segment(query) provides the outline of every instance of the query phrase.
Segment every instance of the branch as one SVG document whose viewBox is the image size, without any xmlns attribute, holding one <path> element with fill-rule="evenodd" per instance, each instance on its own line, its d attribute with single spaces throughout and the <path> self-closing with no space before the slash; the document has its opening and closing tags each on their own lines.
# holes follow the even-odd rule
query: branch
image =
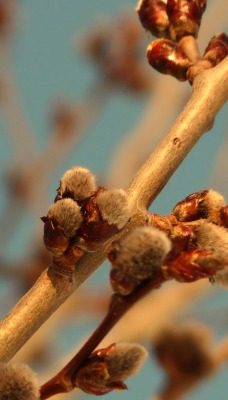
<svg viewBox="0 0 228 400">
<path fill-rule="evenodd" d="M 200 73 L 194 81 L 192 95 L 186 106 L 165 138 L 138 172 L 127 190 L 134 206 L 131 221 L 121 234 L 122 235 L 137 225 L 146 224 L 146 210 L 165 185 L 192 148 L 204 133 L 212 127 L 217 114 L 227 100 L 228 96 L 228 56 L 219 65 L 212 69 Z M 47 271 L 43 273 L 34 286 L 19 302 L 3 321 L 0 326 L 0 359 L 7 362 L 26 342 L 46 320 L 70 295 L 103 261 L 110 243 L 110 241 L 96 253 L 88 254 L 79 261 L 74 274 L 74 283 L 66 277 L 55 276 Z"/>
</svg>

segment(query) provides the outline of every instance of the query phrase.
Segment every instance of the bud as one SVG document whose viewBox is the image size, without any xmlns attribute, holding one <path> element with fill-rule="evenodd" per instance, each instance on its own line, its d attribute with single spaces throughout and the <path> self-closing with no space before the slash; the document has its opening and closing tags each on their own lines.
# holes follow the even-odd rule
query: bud
<svg viewBox="0 0 228 400">
<path fill-rule="evenodd" d="M 228 232 L 226 228 L 219 226 L 204 220 L 195 226 L 195 231 L 197 244 L 199 248 L 208 251 L 212 252 L 220 258 L 224 258 L 228 265 Z"/>
<path fill-rule="evenodd" d="M 75 236 L 76 233 L 82 221 L 82 216 L 80 210 L 80 208 L 77 203 L 73 200 L 69 198 L 64 199 L 60 200 L 55 203 L 51 205 L 48 211 L 48 219 L 54 219 L 62 230 L 65 236 L 69 238 Z"/>
<path fill-rule="evenodd" d="M 166 273 L 167 271 L 167 278 L 174 278 L 180 282 L 193 282 L 205 278 L 211 278 L 222 268 L 221 263 L 218 259 L 212 252 L 200 250 L 190 250 L 188 251 L 183 251 L 180 255 L 173 259 L 172 254 L 168 255 L 165 261 L 167 266 Z"/>
<path fill-rule="evenodd" d="M 108 371 L 111 377 L 116 381 L 121 380 L 125 380 L 128 378 L 137 374 L 142 365 L 145 361 L 148 355 L 148 354 L 144 347 L 136 343 L 117 343 L 108 353 L 105 359 L 107 366 Z"/>
<path fill-rule="evenodd" d="M 167 39 L 161 39 L 153 42 L 148 46 L 147 51 L 147 57 L 149 64 L 159 72 L 164 74 L 168 74 L 172 76 L 181 81 L 185 81 L 187 79 L 186 75 L 188 69 L 192 64 L 186 55 L 181 48 L 175 43 L 171 40 Z"/>
<path fill-rule="evenodd" d="M 220 212 L 221 208 L 225 205 L 225 200 L 223 196 L 219 193 L 215 191 L 211 190 L 203 190 L 192 194 L 188 196 L 183 200 L 177 203 L 172 212 L 172 213 L 178 220 L 183 221 L 191 221 L 196 220 L 202 218 L 206 218 L 215 223 L 219 224 L 221 220 L 220 216 Z"/>
<path fill-rule="evenodd" d="M 213 66 L 215 66 L 223 60 L 228 54 L 228 37 L 224 32 L 213 37 L 209 43 L 204 53 L 204 59 L 210 61 Z"/>
<path fill-rule="evenodd" d="M 184 36 L 189 35 L 196 37 L 198 36 L 198 32 L 201 22 L 202 15 L 205 10 L 206 6 L 207 0 L 168 0 L 166 10 L 169 18 L 170 24 L 170 35 L 173 40 L 178 41 Z"/>
<path fill-rule="evenodd" d="M 39 385 L 36 377 L 32 370 L 28 366 L 23 364 L 5 363 L 0 363 L 0 377 L 1 375 L 0 384 L 0 400 L 39 400 L 40 398 Z"/>
<path fill-rule="evenodd" d="M 95 176 L 87 169 L 82 167 L 73 167 L 65 173 L 63 177 L 60 182 L 60 187 L 58 190 L 59 195 L 63 197 L 71 197 L 75 200 L 81 201 L 91 196 L 96 188 L 95 180 Z"/>
<path fill-rule="evenodd" d="M 69 198 L 64 198 L 51 205 L 48 211 L 48 215 L 46 217 L 42 217 L 41 220 L 45 223 L 44 228 L 44 242 L 46 247 L 53 255 L 57 256 L 61 256 L 67 249 L 70 243 L 70 238 L 75 235 L 82 221 L 82 216 L 78 204 L 73 200 Z"/>
<path fill-rule="evenodd" d="M 97 204 L 103 220 L 107 221 L 109 225 L 115 224 L 118 229 L 122 229 L 127 223 L 130 219 L 131 215 L 131 207 L 129 199 L 125 191 L 121 189 L 114 189 L 112 190 L 107 190 L 99 192 L 96 198 L 96 202 Z"/>
<path fill-rule="evenodd" d="M 76 374 L 74 384 L 86 393 L 98 395 L 103 395 L 113 390 L 120 390 L 127 389 L 127 386 L 122 381 L 137 373 L 147 357 L 147 353 L 143 346 L 136 344 L 121 343 L 119 344 L 112 344 L 107 348 L 94 351 L 89 358 Z"/>
<path fill-rule="evenodd" d="M 58 101 L 54 106 L 51 112 L 51 117 L 50 115 L 51 122 L 54 128 L 55 128 L 55 132 L 53 133 L 57 134 L 59 140 L 60 138 L 65 139 L 66 136 L 73 135 L 74 126 L 75 127 L 78 120 L 78 113 L 77 109 L 70 104 L 65 101 Z"/>
<path fill-rule="evenodd" d="M 187 379 L 197 378 L 202 377 L 212 371 L 214 363 L 210 354 L 209 346 L 210 336 L 210 332 L 202 326 L 191 326 L 187 327 L 180 327 L 176 328 L 172 327 L 167 328 L 159 332 L 159 335 L 155 339 L 153 345 L 153 351 L 157 359 L 165 370 L 170 380 L 183 383 Z"/>
<path fill-rule="evenodd" d="M 131 204 L 125 191 L 121 189 L 107 190 L 100 188 L 93 196 L 82 204 L 81 210 L 83 217 L 83 222 L 81 225 L 76 245 L 81 248 L 87 251 L 96 251 L 99 246 L 121 230 L 126 225 L 130 218 L 131 214 Z"/>
<path fill-rule="evenodd" d="M 113 290 L 122 295 L 128 295 L 143 281 L 152 277 L 155 271 L 162 266 L 163 261 L 166 255 L 170 250 L 171 246 L 170 242 L 165 233 L 160 231 L 156 228 L 143 226 L 145 227 L 139 227 L 135 229 L 121 241 L 115 242 L 112 249 L 109 254 L 109 260 L 111 261 L 113 269 L 112 269 L 110 278 Z"/>
<path fill-rule="evenodd" d="M 140 0 L 136 8 L 136 12 L 138 13 L 140 21 L 142 25 L 145 29 L 150 31 L 154 36 L 159 37 L 166 37 L 168 34 L 169 22 L 168 17 L 166 11 L 166 6 L 167 0 Z"/>
</svg>

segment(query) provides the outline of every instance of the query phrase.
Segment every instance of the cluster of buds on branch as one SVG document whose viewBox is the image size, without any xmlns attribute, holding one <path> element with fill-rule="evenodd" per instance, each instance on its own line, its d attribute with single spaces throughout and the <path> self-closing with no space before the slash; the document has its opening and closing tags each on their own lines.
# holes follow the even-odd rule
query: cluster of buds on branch
<svg viewBox="0 0 228 400">
<path fill-rule="evenodd" d="M 149 219 L 150 223 L 165 232 L 172 241 L 172 249 L 165 259 L 167 274 L 181 282 L 189 282 L 206 277 L 213 278 L 216 282 L 225 284 L 227 278 L 228 256 L 228 234 L 227 230 L 228 226 L 227 220 L 228 206 L 226 206 L 225 199 L 218 193 L 212 190 L 204 190 L 190 195 L 176 205 L 170 215 L 161 217 L 156 214 L 150 214 Z"/>
<path fill-rule="evenodd" d="M 114 22 L 96 24 L 81 40 L 81 46 L 83 54 L 95 64 L 103 80 L 110 86 L 114 88 L 119 88 L 135 93 L 140 93 L 147 92 L 149 87 L 148 82 L 150 78 L 147 70 L 141 58 L 142 42 L 143 38 L 142 31 L 136 19 L 127 13 L 125 14 L 122 13 Z"/>
<path fill-rule="evenodd" d="M 47 399 L 54 394 L 73 390 L 76 386 L 85 392 L 100 395 L 104 394 L 114 389 L 122 389 L 126 388 L 124 383 L 125 373 L 115 374 L 110 365 L 110 357 L 117 353 L 118 345 L 114 344 L 105 349 L 93 351 L 104 337 L 133 304 L 150 291 L 157 288 L 170 279 L 175 279 L 180 282 L 191 282 L 204 278 L 212 278 L 218 281 L 223 280 L 228 264 L 228 255 L 227 208 L 224 198 L 218 193 L 211 190 L 203 190 L 189 196 L 177 204 L 169 216 L 161 217 L 155 214 L 149 214 L 147 226 L 137 227 L 125 236 L 112 243 L 108 255 L 112 265 L 110 276 L 111 284 L 114 292 L 111 298 L 110 305 L 106 315 L 98 327 L 80 350 L 66 366 L 53 378 L 41 387 L 41 400 Z M 67 194 L 69 201 L 69 193 L 73 193 L 67 184 L 61 183 L 58 196 L 63 200 L 63 193 Z M 122 355 L 121 365 L 127 365 L 124 359 L 129 356 Z M 130 368 L 126 367 L 131 375 Z M 202 356 L 204 362 L 204 352 Z"/>
<path fill-rule="evenodd" d="M 50 207 L 47 216 L 42 218 L 44 224 L 44 242 L 47 249 L 53 254 L 53 267 L 57 273 L 64 274 L 71 276 L 75 268 L 75 263 L 87 252 L 96 251 L 100 246 L 114 235 L 123 229 L 130 219 L 131 215 L 131 207 L 130 202 L 124 190 L 119 189 L 107 190 L 102 187 L 96 188 L 95 177 L 88 169 L 80 167 L 75 167 L 66 172 L 60 182 L 60 186 L 54 203 Z"/>
<path fill-rule="evenodd" d="M 160 38 L 149 45 L 147 51 L 147 58 L 150 65 L 158 71 L 162 73 L 171 75 L 182 81 L 188 80 L 191 84 L 195 77 L 200 71 L 213 67 L 222 61 L 228 54 L 228 38 L 224 32 L 213 37 L 205 50 L 203 57 L 200 54 L 197 45 L 196 40 L 200 26 L 202 16 L 206 8 L 207 0 L 140 0 L 136 9 L 143 27 L 154 35 Z"/>
</svg>

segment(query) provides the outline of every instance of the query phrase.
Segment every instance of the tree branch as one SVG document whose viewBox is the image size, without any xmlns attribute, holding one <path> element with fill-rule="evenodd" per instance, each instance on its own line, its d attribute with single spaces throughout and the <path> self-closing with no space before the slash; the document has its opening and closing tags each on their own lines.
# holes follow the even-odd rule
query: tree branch
<svg viewBox="0 0 228 400">
<path fill-rule="evenodd" d="M 192 96 L 168 134 L 139 171 L 127 190 L 133 204 L 133 211 L 131 221 L 121 234 L 122 236 L 135 226 L 146 223 L 146 210 L 162 189 L 189 152 L 202 135 L 213 126 L 215 117 L 228 98 L 228 56 L 219 65 L 212 69 L 200 73 L 194 80 Z M 24 296 L 10 313 L 5 317 L 0 326 L 0 359 L 7 362 L 13 356 L 51 315 L 90 274 L 95 271 L 105 258 L 110 241 L 105 246 L 95 253 L 89 253 L 81 259 L 76 267 L 73 283 L 66 277 L 55 276 L 52 272 L 46 270 L 41 276 L 31 290 Z"/>
</svg>

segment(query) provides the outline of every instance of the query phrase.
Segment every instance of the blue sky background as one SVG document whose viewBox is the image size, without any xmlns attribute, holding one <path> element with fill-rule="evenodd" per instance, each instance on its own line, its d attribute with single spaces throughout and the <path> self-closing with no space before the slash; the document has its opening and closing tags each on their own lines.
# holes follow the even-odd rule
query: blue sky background
<svg viewBox="0 0 228 400">
<path fill-rule="evenodd" d="M 62 97 L 75 101 L 83 98 L 95 80 L 96 74 L 94 68 L 81 57 L 75 48 L 75 39 L 89 27 L 94 18 L 100 15 L 111 17 L 119 13 L 122 6 L 135 8 L 135 1 L 105 0 L 82 1 L 68 0 L 61 1 L 47 0 L 22 0 L 20 13 L 21 23 L 13 48 L 14 70 L 24 109 L 29 118 L 40 150 L 44 148 L 49 129 L 48 120 L 48 114 L 53 100 Z M 105 106 L 102 114 L 87 134 L 82 139 L 79 146 L 75 148 L 53 178 L 49 188 L 48 196 L 51 200 L 54 196 L 58 181 L 66 169 L 74 165 L 85 165 L 98 175 L 102 175 L 109 164 L 111 155 L 119 140 L 127 132 L 132 128 L 142 114 L 146 103 L 146 97 L 131 97 L 123 93 L 115 93 L 109 100 Z M 212 131 L 203 137 L 175 174 L 154 204 L 152 208 L 154 212 L 167 213 L 172 209 L 175 203 L 189 194 L 207 187 L 211 170 L 216 152 L 222 142 L 227 124 L 227 110 L 224 109 L 219 115 Z M 148 399 L 151 394 L 158 388 L 162 381 L 161 372 L 156 368 L 151 366 L 151 360 L 138 378 L 129 382 L 129 392 L 115 393 L 106 396 L 111 400 L 119 399 L 130 400 Z M 30 233 L 34 231 L 34 225 L 39 217 L 29 214 L 23 221 L 13 236 L 8 254 L 9 259 L 16 259 L 24 256 Z M 221 400 L 227 399 L 228 384 L 227 369 L 215 380 L 211 381 L 188 397 L 188 399 L 200 400 L 204 399 L 211 400 L 217 396 Z M 1 121 L 1 157 L 0 162 L 2 171 L 6 170 L 14 156 L 3 125 Z M 201 306 L 216 311 L 227 306 L 227 292 L 222 290 L 217 292 L 215 297 L 208 303 Z M 60 333 L 61 340 L 68 342 L 74 340 L 72 335 L 84 336 L 84 332 L 79 332 L 75 327 L 73 331 Z M 95 282 L 103 281 L 107 278 L 108 268 L 102 268 L 95 276 Z M 3 208 L 6 198 L 4 188 L 0 194 L 0 204 Z M 222 335 L 224 327 L 217 326 L 217 336 Z M 2 286 L 2 295 L 8 291 L 8 286 Z M 227 188 L 224 184 L 224 191 L 228 193 Z M 226 329 L 228 325 L 226 317 Z"/>
</svg>

